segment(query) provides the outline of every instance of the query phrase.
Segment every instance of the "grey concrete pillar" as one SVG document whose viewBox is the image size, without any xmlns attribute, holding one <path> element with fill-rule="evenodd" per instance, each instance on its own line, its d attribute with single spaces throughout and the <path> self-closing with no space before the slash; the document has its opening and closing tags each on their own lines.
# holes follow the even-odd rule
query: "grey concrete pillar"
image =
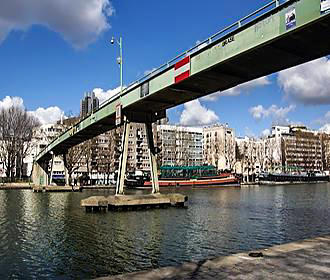
<svg viewBox="0 0 330 280">
<path fill-rule="evenodd" d="M 35 186 L 47 186 L 48 182 L 48 166 L 47 162 L 40 162 L 34 161 L 33 166 L 32 175 L 32 181 Z"/>
<path fill-rule="evenodd" d="M 67 166 L 67 159 L 66 154 L 63 154 L 63 160 L 64 168 L 65 184 L 67 187 L 69 184 L 69 176 Z"/>
<path fill-rule="evenodd" d="M 123 195 L 124 193 L 124 184 L 126 169 L 127 164 L 128 146 L 128 140 L 129 136 L 130 124 L 125 116 L 124 117 L 124 127 L 122 137 L 121 153 L 120 157 L 118 175 L 116 185 L 116 195 Z"/>
<path fill-rule="evenodd" d="M 151 172 L 152 188 L 152 193 L 159 193 L 159 189 L 158 174 L 157 167 L 156 154 L 155 149 L 153 136 L 152 125 L 151 123 L 146 123 L 146 129 L 148 145 L 149 159 Z"/>
<path fill-rule="evenodd" d="M 51 163 L 51 167 L 50 174 L 49 185 L 52 185 L 53 181 L 53 172 L 54 160 L 55 154 L 52 152 L 51 151 L 52 156 Z"/>
</svg>

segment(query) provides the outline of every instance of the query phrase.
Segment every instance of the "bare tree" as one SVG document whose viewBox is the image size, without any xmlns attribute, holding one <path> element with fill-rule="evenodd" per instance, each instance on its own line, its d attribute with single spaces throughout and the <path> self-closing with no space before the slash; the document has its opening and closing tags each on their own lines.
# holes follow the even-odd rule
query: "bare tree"
<svg viewBox="0 0 330 280">
<path fill-rule="evenodd" d="M 281 165 L 281 160 L 282 162 L 281 155 L 281 149 L 282 149 L 280 141 L 275 138 L 267 138 L 265 144 L 265 159 L 267 163 L 267 170 L 273 172 L 276 166 Z"/>
<path fill-rule="evenodd" d="M 236 145 L 235 138 L 233 137 L 227 137 L 226 140 L 225 148 L 225 152 L 226 162 L 228 167 L 230 171 L 232 171 L 236 163 Z"/>
<path fill-rule="evenodd" d="M 27 113 L 27 112 L 24 108 L 17 106 L 12 106 L 12 107 L 0 109 L 0 158 L 4 164 L 6 169 L 6 176 L 12 180 L 14 176 L 21 177 L 23 173 L 23 159 L 26 157 L 32 146 L 31 141 L 33 133 L 33 129 L 39 125 L 39 121 L 32 115 Z"/>
<path fill-rule="evenodd" d="M 261 172 L 262 171 L 264 171 L 265 163 L 265 150 L 264 141 L 258 141 L 256 144 L 256 159 L 258 164 L 259 164 Z"/>
<path fill-rule="evenodd" d="M 85 141 L 85 142 L 70 148 L 67 153 L 66 156 L 66 168 L 67 168 L 70 181 L 72 181 L 72 176 L 75 171 L 79 169 L 79 167 L 85 163 L 89 158 L 89 155 L 91 151 L 91 146 L 90 139 L 89 141 Z"/>
</svg>

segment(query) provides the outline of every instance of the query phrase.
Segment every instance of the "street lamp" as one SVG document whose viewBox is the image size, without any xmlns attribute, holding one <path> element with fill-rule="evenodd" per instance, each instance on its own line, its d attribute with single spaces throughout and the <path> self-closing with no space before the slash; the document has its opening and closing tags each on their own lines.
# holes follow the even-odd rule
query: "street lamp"
<svg viewBox="0 0 330 280">
<path fill-rule="evenodd" d="M 113 45 L 115 42 L 119 45 L 120 49 L 120 55 L 117 59 L 117 62 L 120 66 L 120 96 L 121 96 L 123 88 L 123 66 L 122 49 L 122 37 L 119 38 L 119 42 L 116 38 L 112 37 L 111 41 L 109 42 Z"/>
</svg>

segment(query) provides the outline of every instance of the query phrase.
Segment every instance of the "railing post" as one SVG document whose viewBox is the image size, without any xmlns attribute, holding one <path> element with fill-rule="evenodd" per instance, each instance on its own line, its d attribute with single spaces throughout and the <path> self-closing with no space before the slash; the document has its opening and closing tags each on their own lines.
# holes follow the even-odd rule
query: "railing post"
<svg viewBox="0 0 330 280">
<path fill-rule="evenodd" d="M 276 2 L 276 6 L 277 8 L 280 4 L 280 1 L 278 0 L 274 1 Z"/>
</svg>

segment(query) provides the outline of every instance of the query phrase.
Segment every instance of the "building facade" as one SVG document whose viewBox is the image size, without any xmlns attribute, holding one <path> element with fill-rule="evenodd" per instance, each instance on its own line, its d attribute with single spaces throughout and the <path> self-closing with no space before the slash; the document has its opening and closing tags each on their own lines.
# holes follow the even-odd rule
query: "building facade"
<svg viewBox="0 0 330 280">
<path fill-rule="evenodd" d="M 203 128 L 204 140 L 204 152 L 203 150 L 204 163 L 207 164 L 216 166 L 220 170 L 233 170 L 234 166 L 236 162 L 236 151 L 235 134 L 234 130 L 226 125 L 214 125 L 214 126 Z"/>
<path fill-rule="evenodd" d="M 90 114 L 95 111 L 99 108 L 99 99 L 96 97 L 94 92 L 86 92 L 83 99 L 81 99 L 80 106 L 80 117 L 84 118 Z"/>
<path fill-rule="evenodd" d="M 155 124 L 153 127 L 155 144 L 159 151 L 157 158 L 158 166 L 196 166 L 206 164 L 216 166 L 220 171 L 229 170 L 242 175 L 244 181 L 251 181 L 261 172 L 304 172 L 320 170 L 330 170 L 330 134 L 309 130 L 304 126 L 273 126 L 271 136 L 260 139 L 248 138 L 235 138 L 235 131 L 226 125 L 217 125 L 203 128 L 186 127 L 163 124 Z M 81 146 L 83 158 L 74 163 L 73 178 L 88 174 L 92 183 L 106 183 L 109 179 L 109 174 L 113 174 L 118 168 L 119 164 L 122 128 L 117 128 L 85 142 Z M 129 132 L 127 170 L 131 171 L 140 170 L 146 171 L 150 170 L 149 155 L 145 124 L 131 123 Z M 75 124 L 80 118 L 75 119 L 65 120 L 64 123 L 44 125 L 35 130 L 31 145 L 30 152 L 24 160 L 25 170 L 24 174 L 31 175 L 33 159 L 38 153 L 69 126 Z M 54 176 L 64 176 L 63 160 L 61 156 L 54 159 Z M 4 166 L 0 164 L 0 176 L 5 176 Z"/>
<path fill-rule="evenodd" d="M 244 182 L 249 182 L 254 181 L 257 175 L 261 172 L 265 170 L 266 165 L 267 161 L 265 156 L 267 152 L 264 139 L 258 139 L 247 137 L 242 138 L 236 138 L 236 162 L 233 171 L 237 174 L 241 175 Z"/>
<path fill-rule="evenodd" d="M 324 171 L 329 174 L 330 174 L 330 134 L 323 132 L 321 134 L 322 152 L 322 157 L 323 171 Z"/>
<path fill-rule="evenodd" d="M 160 150 L 160 153 L 158 155 L 158 166 L 198 166 L 203 164 L 203 128 L 187 127 L 171 125 L 157 125 L 157 146 Z"/>
<path fill-rule="evenodd" d="M 321 134 L 317 132 L 309 130 L 303 126 L 291 126 L 289 134 L 282 135 L 282 164 L 285 171 L 307 172 L 310 171 L 323 170 Z"/>
<path fill-rule="evenodd" d="M 24 160 L 24 162 L 26 165 L 26 172 L 27 176 L 30 176 L 32 171 L 34 157 L 36 156 L 51 142 L 60 134 L 65 131 L 65 127 L 61 124 L 44 124 L 39 127 L 34 129 L 33 133 L 33 137 L 31 143 L 31 147 L 27 156 Z M 61 157 L 56 157 L 54 161 L 54 174 L 61 174 L 64 169 L 63 161 Z"/>
</svg>

